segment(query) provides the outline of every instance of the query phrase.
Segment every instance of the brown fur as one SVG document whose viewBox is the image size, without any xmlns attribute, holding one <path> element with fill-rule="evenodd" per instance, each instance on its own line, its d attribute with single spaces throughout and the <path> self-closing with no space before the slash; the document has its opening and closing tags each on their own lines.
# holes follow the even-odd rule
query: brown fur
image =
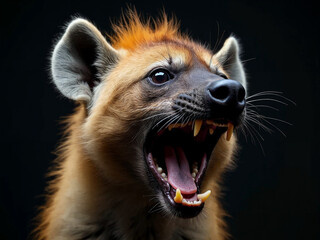
<svg viewBox="0 0 320 240">
<path fill-rule="evenodd" d="M 223 240 L 228 236 L 223 218 L 225 214 L 219 202 L 221 176 L 224 170 L 232 164 L 232 157 L 236 148 L 236 140 L 234 136 L 228 143 L 223 135 L 215 148 L 202 185 L 201 190 L 211 189 L 213 193 L 206 203 L 202 213 L 194 219 L 181 219 L 170 216 L 165 212 L 151 212 L 158 202 L 145 176 L 145 163 L 142 159 L 141 150 L 145 136 L 144 128 L 150 125 L 143 120 L 149 116 L 151 107 L 161 112 L 167 109 L 166 101 L 171 100 L 163 98 L 160 92 L 155 91 L 156 100 L 146 101 L 146 94 L 141 80 L 149 70 L 150 64 L 168 58 L 177 60 L 175 67 L 180 70 L 180 63 L 185 68 L 191 68 L 198 64 L 207 69 L 211 70 L 210 61 L 215 67 L 219 62 L 209 50 L 179 33 L 177 24 L 164 18 L 154 25 L 142 23 L 135 13 L 131 12 L 128 20 L 115 27 L 115 35 L 111 36 L 112 47 L 120 53 L 120 59 L 105 76 L 89 108 L 85 101 L 78 101 L 79 106 L 67 122 L 66 138 L 60 149 L 56 169 L 50 174 L 56 178 L 49 183 L 47 200 L 39 217 L 39 224 L 36 230 L 38 239 L 103 239 L 97 236 L 102 236 L 106 239 L 179 239 L 183 236 L 189 239 L 202 239 Z M 172 95 L 172 99 L 181 92 L 188 89 L 188 85 L 180 86 L 179 91 Z M 222 68 L 221 72 L 229 73 Z"/>
</svg>

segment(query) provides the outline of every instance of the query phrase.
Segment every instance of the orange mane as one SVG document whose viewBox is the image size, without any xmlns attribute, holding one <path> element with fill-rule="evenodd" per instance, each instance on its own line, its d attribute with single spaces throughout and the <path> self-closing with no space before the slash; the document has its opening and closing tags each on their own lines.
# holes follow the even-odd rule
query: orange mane
<svg viewBox="0 0 320 240">
<path fill-rule="evenodd" d="M 162 17 L 156 20 L 149 17 L 146 21 L 142 21 L 136 10 L 129 10 L 126 14 L 122 16 L 119 24 L 112 24 L 114 34 L 108 36 L 110 40 L 113 47 L 118 49 L 123 48 L 129 50 L 133 50 L 139 46 L 153 42 L 157 42 L 166 40 L 181 39 L 182 37 L 179 31 L 179 24 L 174 18 L 168 19 L 167 15 L 163 11 Z"/>
</svg>

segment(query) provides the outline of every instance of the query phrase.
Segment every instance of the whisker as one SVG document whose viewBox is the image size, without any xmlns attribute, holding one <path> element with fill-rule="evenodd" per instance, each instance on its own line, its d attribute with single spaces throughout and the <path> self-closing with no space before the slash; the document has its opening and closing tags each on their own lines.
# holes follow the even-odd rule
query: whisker
<svg viewBox="0 0 320 240">
<path fill-rule="evenodd" d="M 268 98 L 262 98 L 260 99 L 255 99 L 247 101 L 247 103 L 257 102 L 264 101 L 269 101 L 276 102 L 282 104 L 286 106 L 288 106 L 288 104 L 282 101 L 276 99 Z"/>
<path fill-rule="evenodd" d="M 165 121 L 169 118 L 177 114 L 171 114 L 173 115 L 169 115 L 162 119 L 153 126 L 153 129 L 158 126 L 161 122 Z"/>
<path fill-rule="evenodd" d="M 252 95 L 246 98 L 248 100 L 249 100 L 256 97 L 261 96 L 276 96 L 285 100 L 291 103 L 296 106 L 296 103 L 290 99 L 282 95 L 283 94 L 282 92 L 272 91 L 263 91 L 265 92 L 260 92 Z"/>
<path fill-rule="evenodd" d="M 276 126 L 269 121 L 263 118 L 259 118 L 261 119 L 272 126 L 276 129 L 285 137 L 286 137 L 286 134 Z"/>
<path fill-rule="evenodd" d="M 173 116 L 171 120 L 167 121 L 167 123 L 165 123 L 161 126 L 163 127 L 160 127 L 159 131 L 161 131 L 161 130 L 166 128 L 172 123 L 176 121 L 180 116 L 176 114 L 177 115 Z"/>
<path fill-rule="evenodd" d="M 169 115 L 168 114 L 167 112 L 160 112 L 162 113 L 158 113 L 142 119 L 139 121 L 144 121 L 154 118 L 165 115 Z"/>
<path fill-rule="evenodd" d="M 260 141 L 256 135 L 257 134 L 253 134 L 254 137 L 253 140 L 256 139 L 261 149 L 264 156 L 265 156 L 265 152 L 263 147 Z M 251 129 L 255 130 L 252 126 L 248 125 L 248 130 L 250 126 L 251 128 Z M 261 140 L 265 140 L 261 137 L 260 133 L 259 136 L 263 139 Z M 255 140 L 254 143 L 255 145 Z"/>
<path fill-rule="evenodd" d="M 261 117 L 267 119 L 276 121 L 281 122 L 288 125 L 292 126 L 294 124 L 292 124 L 288 122 L 277 118 L 269 117 L 261 115 L 260 114 Z"/>
<path fill-rule="evenodd" d="M 264 130 L 269 133 L 272 133 L 273 132 L 272 129 L 269 128 L 263 124 L 263 123 L 256 119 L 250 116 L 247 116 L 248 120 L 249 120 L 254 123 L 256 124 Z"/>
<path fill-rule="evenodd" d="M 246 129 L 249 134 L 251 138 L 251 141 L 254 145 L 255 143 L 255 138 L 251 132 L 251 129 L 248 127 L 249 123 L 247 120 L 245 120 L 243 125 L 245 129 Z"/>
<path fill-rule="evenodd" d="M 253 108 L 257 109 L 258 108 L 267 108 L 277 111 L 279 111 L 279 109 L 272 106 L 266 105 L 255 105 L 249 102 L 249 103 L 246 104 L 250 105 L 246 108 L 248 109 Z"/>
</svg>

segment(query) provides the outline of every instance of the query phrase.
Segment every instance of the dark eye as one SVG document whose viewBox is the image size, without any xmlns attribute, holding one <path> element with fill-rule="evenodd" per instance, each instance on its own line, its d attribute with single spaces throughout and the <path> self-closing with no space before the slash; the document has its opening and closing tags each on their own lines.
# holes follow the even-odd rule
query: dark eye
<svg viewBox="0 0 320 240">
<path fill-rule="evenodd" d="M 168 71 L 163 69 L 159 69 L 154 71 L 149 75 L 149 78 L 153 83 L 158 84 L 162 84 L 170 80 L 172 77 Z"/>
</svg>

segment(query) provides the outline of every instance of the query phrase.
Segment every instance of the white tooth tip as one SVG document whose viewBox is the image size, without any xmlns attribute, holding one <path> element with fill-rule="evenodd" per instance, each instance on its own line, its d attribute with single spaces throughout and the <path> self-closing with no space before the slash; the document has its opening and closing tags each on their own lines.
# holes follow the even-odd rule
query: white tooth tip
<svg viewBox="0 0 320 240">
<path fill-rule="evenodd" d="M 158 173 L 162 173 L 163 169 L 160 167 L 157 168 Z"/>
<path fill-rule="evenodd" d="M 233 124 L 229 122 L 228 125 L 227 133 L 226 138 L 227 141 L 230 141 L 231 138 L 233 133 L 234 127 L 234 125 Z"/>
<path fill-rule="evenodd" d="M 167 174 L 163 173 L 160 175 L 164 178 L 167 176 L 165 175 Z"/>
<path fill-rule="evenodd" d="M 187 206 L 200 206 L 202 202 L 200 201 L 202 200 L 194 201 L 189 201 L 185 199 L 182 200 L 182 205 Z"/>
<path fill-rule="evenodd" d="M 211 190 L 206 191 L 205 193 L 199 194 L 197 196 L 200 201 L 201 199 L 201 202 L 205 202 L 207 200 L 211 193 Z"/>
<path fill-rule="evenodd" d="M 194 172 L 191 174 L 194 179 L 196 177 L 196 173 Z"/>
<path fill-rule="evenodd" d="M 187 201 L 184 199 L 183 198 L 183 197 L 181 193 L 180 189 L 176 189 L 176 194 L 174 198 L 174 201 L 177 203 L 181 203 L 184 201 L 182 200 Z"/>
<path fill-rule="evenodd" d="M 201 120 L 195 120 L 194 129 L 194 137 L 196 137 L 200 131 L 202 124 L 203 121 Z"/>
</svg>

